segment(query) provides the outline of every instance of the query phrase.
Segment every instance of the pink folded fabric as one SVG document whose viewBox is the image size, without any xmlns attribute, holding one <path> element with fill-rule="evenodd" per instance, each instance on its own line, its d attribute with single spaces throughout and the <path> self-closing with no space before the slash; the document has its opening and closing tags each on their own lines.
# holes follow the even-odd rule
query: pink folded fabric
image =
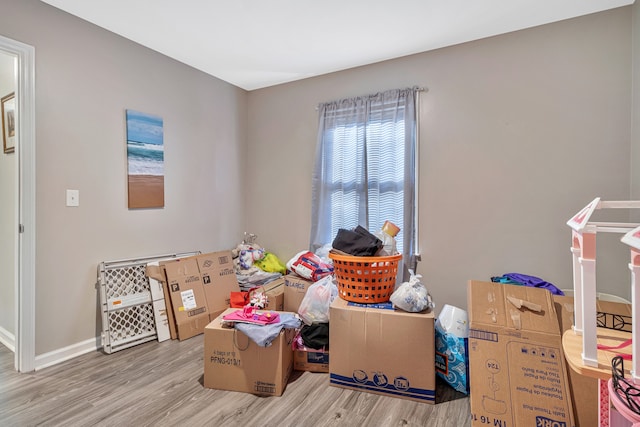
<svg viewBox="0 0 640 427">
<path fill-rule="evenodd" d="M 229 322 L 238 322 L 265 325 L 279 322 L 280 318 L 279 313 L 272 311 L 257 311 L 253 306 L 246 306 L 241 310 L 237 310 L 224 316 L 223 315 L 223 320 Z"/>
</svg>

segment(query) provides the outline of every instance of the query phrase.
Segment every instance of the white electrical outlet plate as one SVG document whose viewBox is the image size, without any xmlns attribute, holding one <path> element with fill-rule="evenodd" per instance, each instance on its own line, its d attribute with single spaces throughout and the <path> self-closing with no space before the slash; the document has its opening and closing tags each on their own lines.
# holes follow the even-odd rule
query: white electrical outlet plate
<svg viewBox="0 0 640 427">
<path fill-rule="evenodd" d="M 75 207 L 79 206 L 79 190 L 73 190 L 67 189 L 66 192 L 66 206 L 71 207 Z"/>
</svg>

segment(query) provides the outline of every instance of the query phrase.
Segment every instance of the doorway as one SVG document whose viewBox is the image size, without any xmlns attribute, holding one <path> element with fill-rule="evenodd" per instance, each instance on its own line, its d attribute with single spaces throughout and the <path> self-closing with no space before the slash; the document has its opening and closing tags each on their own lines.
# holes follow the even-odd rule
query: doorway
<svg viewBox="0 0 640 427">
<path fill-rule="evenodd" d="M 15 281 L 15 266 L 16 262 L 15 245 L 17 238 L 16 224 L 17 174 L 17 165 L 15 151 L 11 143 L 7 143 L 5 135 L 4 111 L 2 110 L 3 117 L 0 117 L 0 140 L 2 148 L 0 152 L 0 287 L 0 343 L 15 353 L 16 312 L 15 295 L 16 290 Z M 14 102 L 16 82 L 15 74 L 17 63 L 17 59 L 15 55 L 0 51 L 0 98 L 2 105 L 2 109 Z"/>
<path fill-rule="evenodd" d="M 12 208 L 7 210 L 13 214 L 6 214 L 9 218 L 8 233 L 10 242 L 6 248 L 14 255 L 9 257 L 13 266 L 13 272 L 7 281 L 13 284 L 13 331 L 8 332 L 13 336 L 14 358 L 14 368 L 20 372 L 29 372 L 35 370 L 35 181 L 35 52 L 33 47 L 12 39 L 0 36 L 0 53 L 13 58 L 14 68 L 14 85 L 13 90 L 15 106 L 15 147 L 13 153 L 5 153 L 4 146 L 1 155 L 10 157 L 7 162 L 13 176 L 12 184 L 14 188 L 8 191 Z"/>
</svg>

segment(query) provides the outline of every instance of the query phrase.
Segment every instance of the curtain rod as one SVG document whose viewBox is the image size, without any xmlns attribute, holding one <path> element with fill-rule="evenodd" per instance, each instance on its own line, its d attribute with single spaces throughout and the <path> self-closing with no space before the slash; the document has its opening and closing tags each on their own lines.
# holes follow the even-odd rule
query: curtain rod
<svg viewBox="0 0 640 427">
<path fill-rule="evenodd" d="M 424 87 L 415 86 L 407 88 L 407 89 L 411 89 L 418 92 L 428 92 L 428 88 Z M 319 110 L 319 106 L 316 106 L 315 111 Z M 321 105 L 325 103 L 323 103 L 318 104 Z M 400 90 L 402 90 L 401 88 Z M 380 93 L 379 91 L 378 93 Z"/>
</svg>

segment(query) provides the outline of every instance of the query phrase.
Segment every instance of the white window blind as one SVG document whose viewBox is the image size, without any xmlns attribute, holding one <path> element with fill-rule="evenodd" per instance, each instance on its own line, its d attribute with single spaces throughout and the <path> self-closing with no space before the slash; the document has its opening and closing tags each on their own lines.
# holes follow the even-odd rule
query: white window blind
<svg viewBox="0 0 640 427">
<path fill-rule="evenodd" d="M 396 239 L 398 249 L 405 254 L 405 260 L 415 252 L 415 189 L 416 163 L 415 159 L 416 145 L 415 89 L 389 91 L 373 95 L 327 103 L 320 106 L 318 142 L 314 172 L 311 250 L 331 242 L 340 228 L 352 229 L 359 224 L 372 232 L 378 231 L 387 219 L 402 228 Z"/>
</svg>

